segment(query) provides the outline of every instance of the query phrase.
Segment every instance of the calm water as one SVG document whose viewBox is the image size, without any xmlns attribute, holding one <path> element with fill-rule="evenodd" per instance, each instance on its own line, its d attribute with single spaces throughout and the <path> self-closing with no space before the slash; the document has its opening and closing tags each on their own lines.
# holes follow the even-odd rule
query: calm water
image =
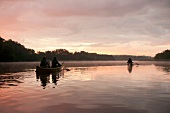
<svg viewBox="0 0 170 113">
<path fill-rule="evenodd" d="M 106 62 L 91 62 L 65 62 L 65 67 L 72 71 L 65 71 L 59 74 L 59 79 L 58 79 L 51 75 L 41 78 L 37 78 L 35 71 L 35 67 L 39 64 L 37 62 L 25 63 L 0 63 L 0 113 L 170 113 L 170 62 L 140 62 L 136 61 L 141 65 L 135 65 L 131 68 L 127 68 L 126 61 Z"/>
</svg>

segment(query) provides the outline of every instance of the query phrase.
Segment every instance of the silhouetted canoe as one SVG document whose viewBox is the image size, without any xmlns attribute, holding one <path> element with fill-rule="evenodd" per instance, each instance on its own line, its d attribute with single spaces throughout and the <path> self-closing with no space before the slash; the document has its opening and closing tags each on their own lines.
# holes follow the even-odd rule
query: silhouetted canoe
<svg viewBox="0 0 170 113">
<path fill-rule="evenodd" d="M 37 66 L 36 69 L 36 73 L 39 74 L 50 74 L 59 72 L 63 70 L 65 68 L 63 66 L 55 68 L 43 68 L 39 66 Z"/>
</svg>

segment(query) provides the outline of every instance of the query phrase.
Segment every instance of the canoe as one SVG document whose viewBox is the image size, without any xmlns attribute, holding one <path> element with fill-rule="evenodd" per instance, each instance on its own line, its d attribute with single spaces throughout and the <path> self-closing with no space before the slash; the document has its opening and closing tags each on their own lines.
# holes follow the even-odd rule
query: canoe
<svg viewBox="0 0 170 113">
<path fill-rule="evenodd" d="M 39 74 L 51 74 L 56 73 L 62 71 L 64 67 L 63 66 L 55 68 L 43 68 L 39 66 L 36 66 L 36 73 Z"/>
</svg>

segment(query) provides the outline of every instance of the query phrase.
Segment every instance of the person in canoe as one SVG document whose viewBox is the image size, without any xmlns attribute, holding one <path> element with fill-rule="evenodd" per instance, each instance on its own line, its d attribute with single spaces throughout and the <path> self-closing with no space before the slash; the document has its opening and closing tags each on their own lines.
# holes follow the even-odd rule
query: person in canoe
<svg viewBox="0 0 170 113">
<path fill-rule="evenodd" d="M 52 68 L 61 67 L 62 66 L 58 61 L 55 56 L 54 59 L 52 61 Z"/>
<path fill-rule="evenodd" d="M 41 59 L 40 67 L 45 68 L 49 67 L 49 63 L 47 62 L 46 57 L 43 57 L 42 61 Z"/>
<path fill-rule="evenodd" d="M 133 63 L 131 58 L 129 58 L 127 62 L 127 64 L 128 64 L 132 65 Z"/>
</svg>

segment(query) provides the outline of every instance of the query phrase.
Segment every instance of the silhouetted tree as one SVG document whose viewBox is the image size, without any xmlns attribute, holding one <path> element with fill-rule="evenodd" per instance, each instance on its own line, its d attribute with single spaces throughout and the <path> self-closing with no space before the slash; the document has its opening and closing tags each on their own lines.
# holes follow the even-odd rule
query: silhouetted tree
<svg viewBox="0 0 170 113">
<path fill-rule="evenodd" d="M 44 57 L 48 58 L 47 59 L 47 60 L 51 60 L 55 57 L 57 57 L 58 60 L 76 60 L 80 61 L 85 60 L 116 60 L 127 60 L 124 58 L 128 57 L 129 58 L 130 56 L 122 55 L 123 56 L 108 55 L 104 54 L 90 53 L 84 51 L 76 52 L 72 53 L 65 49 L 58 49 L 51 51 L 40 52 L 40 51 L 36 53 L 35 52 L 33 49 L 29 49 L 24 47 L 24 46 L 17 42 L 10 40 L 4 40 L 4 39 L 0 37 L 0 62 L 6 62 L 23 61 L 39 61 Z M 141 59 L 145 59 L 148 57 L 142 56 L 132 56 L 133 57 L 132 58 L 136 59 L 140 58 Z"/>
<path fill-rule="evenodd" d="M 157 60 L 170 60 L 170 50 L 166 50 L 161 53 L 156 54 L 154 58 Z"/>
</svg>

